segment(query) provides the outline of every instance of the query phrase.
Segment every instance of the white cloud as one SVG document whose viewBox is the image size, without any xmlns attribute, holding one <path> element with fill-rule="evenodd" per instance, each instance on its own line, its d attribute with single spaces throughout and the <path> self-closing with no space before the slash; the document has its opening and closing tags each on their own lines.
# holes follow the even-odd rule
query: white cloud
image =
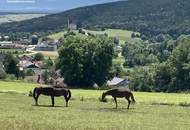
<svg viewBox="0 0 190 130">
<path fill-rule="evenodd" d="M 36 0 L 7 0 L 7 3 L 36 3 Z"/>
</svg>

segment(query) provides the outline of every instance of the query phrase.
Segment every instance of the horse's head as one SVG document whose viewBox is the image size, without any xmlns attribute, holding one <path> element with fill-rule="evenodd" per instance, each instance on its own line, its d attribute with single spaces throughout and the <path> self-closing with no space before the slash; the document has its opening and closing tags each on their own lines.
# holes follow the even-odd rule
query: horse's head
<svg viewBox="0 0 190 130">
<path fill-rule="evenodd" d="M 106 93 L 104 91 L 102 94 L 102 97 L 100 101 L 103 102 L 107 102 L 106 98 L 105 100 Z"/>
<path fill-rule="evenodd" d="M 102 100 L 101 98 L 102 102 L 105 98 L 105 93 L 103 91 L 102 96 Z"/>
</svg>

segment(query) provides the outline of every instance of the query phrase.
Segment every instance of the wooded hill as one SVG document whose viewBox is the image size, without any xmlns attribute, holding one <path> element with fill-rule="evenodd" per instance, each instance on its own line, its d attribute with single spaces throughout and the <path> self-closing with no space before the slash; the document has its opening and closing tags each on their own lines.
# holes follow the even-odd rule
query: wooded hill
<svg viewBox="0 0 190 130">
<path fill-rule="evenodd" d="M 164 34 L 169 34 L 174 37 L 176 37 L 182 34 L 190 34 L 190 0 L 130 0 L 126 1 L 122 1 L 104 4 L 97 5 L 78 8 L 56 14 L 46 16 L 29 20 L 24 21 L 5 24 L 0 24 L 0 32 L 42 32 L 55 31 L 67 27 L 67 20 L 70 19 L 74 23 L 81 25 L 85 28 L 97 29 L 98 28 L 115 28 L 126 29 L 139 32 L 149 37 L 153 35 Z"/>
</svg>

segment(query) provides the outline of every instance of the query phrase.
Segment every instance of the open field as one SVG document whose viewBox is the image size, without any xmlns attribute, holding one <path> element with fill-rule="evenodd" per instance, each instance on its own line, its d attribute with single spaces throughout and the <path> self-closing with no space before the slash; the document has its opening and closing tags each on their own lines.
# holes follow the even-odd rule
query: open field
<svg viewBox="0 0 190 130">
<path fill-rule="evenodd" d="M 62 31 L 62 32 L 55 33 L 48 36 L 50 38 L 57 39 L 58 40 L 64 36 L 65 33 L 66 35 L 66 31 Z"/>
<path fill-rule="evenodd" d="M 131 35 L 132 33 L 139 34 L 138 32 L 134 32 L 126 30 L 118 29 L 107 29 L 104 31 L 98 31 L 84 30 L 93 34 L 106 34 L 104 33 L 108 34 L 109 37 L 115 37 L 119 39 L 121 43 L 125 43 L 125 41 L 131 41 L 138 40 L 138 41 L 141 39 L 137 38 L 131 38 Z"/>
<path fill-rule="evenodd" d="M 23 49 L 0 49 L 0 53 L 6 53 L 19 54 L 24 54 L 25 52 L 25 50 Z"/>
<path fill-rule="evenodd" d="M 56 51 L 33 51 L 33 54 L 31 55 L 38 53 L 42 53 L 46 59 L 50 57 L 52 60 L 56 60 L 54 59 L 58 58 L 58 52 Z"/>
<path fill-rule="evenodd" d="M 127 130 L 125 129 L 133 130 L 188 130 L 190 127 L 190 107 L 183 107 L 178 104 L 185 103 L 187 104 L 190 103 L 190 94 L 175 94 L 153 93 L 144 93 L 136 92 L 134 93 L 137 103 L 131 106 L 131 109 L 127 110 L 126 107 L 127 107 L 126 102 L 123 98 L 119 100 L 119 108 L 114 110 L 114 103 L 110 97 L 108 103 L 102 103 L 98 101 L 98 97 L 100 97 L 102 91 L 98 90 L 83 90 L 79 89 L 72 90 L 72 99 L 69 104 L 68 108 L 62 106 L 65 105 L 61 97 L 56 99 L 56 108 L 49 107 L 50 101 L 50 97 L 41 96 L 39 99 L 39 103 L 42 106 L 33 106 L 34 102 L 32 98 L 27 96 L 28 91 L 32 90 L 32 89 L 36 84 L 23 83 L 19 82 L 8 82 L 0 81 L 0 110 L 0 122 L 1 130 L 26 130 L 24 129 L 33 130 L 101 130 Z"/>
<path fill-rule="evenodd" d="M 17 22 L 25 20 L 28 20 L 34 18 L 36 18 L 47 15 L 45 14 L 8 14 L 6 15 L 0 15 L 0 25 L 2 23 L 13 22 Z"/>
<path fill-rule="evenodd" d="M 89 32 L 89 33 L 97 35 L 100 34 L 106 34 L 104 33 L 108 34 L 109 37 L 116 37 L 121 41 L 119 42 L 124 43 L 126 41 L 138 41 L 141 39 L 137 38 L 131 38 L 131 34 L 135 32 L 119 29 L 107 29 L 104 31 L 97 31 L 89 30 L 85 30 L 85 32 Z M 47 36 L 54 39 L 59 39 L 64 36 L 64 33 L 65 35 L 66 31 L 60 31 L 62 32 L 55 33 L 51 35 Z M 136 32 L 134 33 L 139 34 L 140 33 Z M 77 32 L 76 30 L 75 32 Z"/>
</svg>

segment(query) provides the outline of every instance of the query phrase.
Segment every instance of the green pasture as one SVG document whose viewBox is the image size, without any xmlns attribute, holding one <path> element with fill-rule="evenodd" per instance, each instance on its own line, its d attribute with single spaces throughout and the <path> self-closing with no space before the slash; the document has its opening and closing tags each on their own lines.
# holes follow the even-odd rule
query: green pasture
<svg viewBox="0 0 190 130">
<path fill-rule="evenodd" d="M 131 38 L 131 34 L 133 33 L 140 34 L 138 32 L 128 31 L 129 30 L 115 29 L 107 29 L 104 31 L 99 31 L 85 30 L 86 31 L 93 34 L 106 34 L 104 33 L 108 34 L 109 37 L 115 37 L 119 39 L 121 43 L 124 43 L 126 41 L 141 40 L 138 38 Z"/>
<path fill-rule="evenodd" d="M 49 38 L 56 39 L 58 40 L 64 36 L 65 33 L 66 35 L 66 31 L 60 31 L 62 32 L 55 33 L 48 36 Z"/>
<path fill-rule="evenodd" d="M 137 38 L 131 38 L 131 34 L 134 33 L 139 34 L 138 32 L 128 31 L 129 30 L 115 29 L 107 29 L 104 31 L 97 31 L 89 30 L 85 30 L 85 32 L 89 32 L 89 33 L 97 35 L 103 34 L 107 33 L 105 34 L 108 34 L 109 37 L 116 37 L 121 41 L 119 42 L 124 43 L 126 41 L 138 41 L 141 39 Z M 63 37 L 66 32 L 67 31 L 60 31 L 62 32 L 55 33 L 48 36 L 49 37 L 55 39 L 59 39 Z M 79 35 L 81 34 L 78 34 L 78 31 L 73 31 L 76 33 Z"/>
<path fill-rule="evenodd" d="M 34 51 L 37 53 L 42 53 L 47 60 L 49 57 L 53 60 L 56 60 L 54 59 L 58 58 L 58 52 L 56 51 Z"/>
<path fill-rule="evenodd" d="M 62 97 L 56 98 L 56 107 L 50 107 L 51 102 L 50 97 L 40 96 L 39 101 L 40 106 L 34 106 L 34 102 L 32 98 L 28 96 L 29 91 L 34 87 L 39 85 L 35 84 L 18 82 L 10 82 L 0 81 L 0 122 L 1 130 L 53 130 L 51 129 L 58 130 L 188 130 L 190 127 L 189 119 L 190 121 L 190 95 L 182 93 L 177 94 L 173 93 L 150 93 L 134 92 L 135 100 L 136 98 L 137 103 L 131 106 L 131 109 L 127 110 L 127 102 L 123 99 L 119 99 L 119 105 L 118 109 L 114 109 L 115 105 L 112 99 L 109 97 L 108 103 L 99 102 L 98 98 L 100 97 L 103 90 L 93 90 L 71 89 L 72 95 L 68 108 L 64 107 L 65 103 Z"/>
</svg>

